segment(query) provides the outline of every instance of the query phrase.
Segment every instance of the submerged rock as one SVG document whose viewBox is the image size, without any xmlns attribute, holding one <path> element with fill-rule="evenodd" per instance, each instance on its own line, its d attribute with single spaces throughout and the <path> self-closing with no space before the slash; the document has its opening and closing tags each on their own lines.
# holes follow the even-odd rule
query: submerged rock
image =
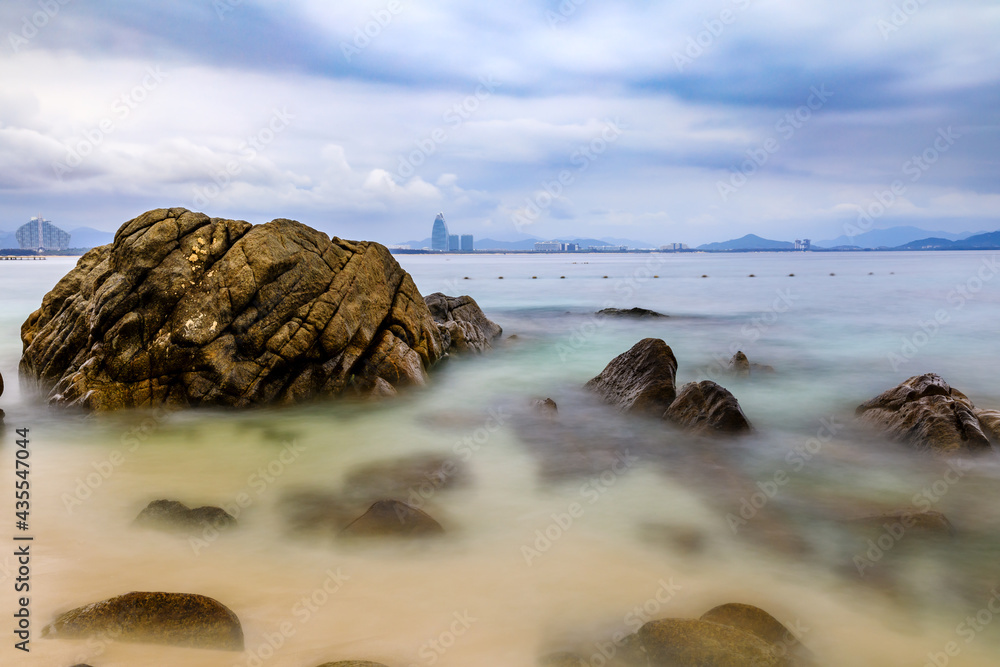
<svg viewBox="0 0 1000 667">
<path fill-rule="evenodd" d="M 532 407 L 541 412 L 558 413 L 558 408 L 556 402 L 550 398 L 546 398 L 544 399 L 538 399 L 533 402 Z"/>
<path fill-rule="evenodd" d="M 748 358 L 742 351 L 738 351 L 732 358 L 728 365 L 728 372 L 739 377 L 749 377 L 751 372 L 751 366 Z"/>
<path fill-rule="evenodd" d="M 952 537 L 956 534 L 954 527 L 943 513 L 931 510 L 922 511 L 906 510 L 899 510 L 880 514 L 861 517 L 850 519 L 845 522 L 848 527 L 870 533 L 879 533 L 886 532 L 893 536 L 901 536 L 905 534 L 918 534 L 939 537 Z M 902 537 L 896 537 L 897 542 Z"/>
<path fill-rule="evenodd" d="M 232 611 L 214 599 L 195 594 L 152 592 L 133 592 L 68 611 L 43 628 L 41 637 L 83 639 L 99 635 L 114 638 L 120 641 L 162 644 L 185 647 L 240 651 L 244 648 L 243 632 L 238 618 Z"/>
<path fill-rule="evenodd" d="M 340 532 L 340 536 L 345 538 L 364 537 L 424 537 L 440 535 L 444 533 L 443 527 L 429 515 L 421 510 L 398 500 L 388 499 L 375 502 L 366 513 L 356 519 Z"/>
<path fill-rule="evenodd" d="M 344 481 L 344 497 L 362 501 L 366 505 L 380 499 L 394 497 L 423 500 L 432 496 L 438 492 L 463 486 L 469 483 L 469 473 L 466 465 L 458 458 L 435 453 L 422 453 L 401 458 L 377 462 L 358 467 L 347 474 Z"/>
<path fill-rule="evenodd" d="M 694 665 L 705 667 L 783 667 L 788 663 L 777 655 L 770 643 L 748 632 L 730 626 L 703 620 L 683 619 L 665 619 L 647 622 L 639 629 L 638 634 L 649 660 L 650 667 L 670 667 Z"/>
<path fill-rule="evenodd" d="M 233 527 L 237 524 L 237 519 L 219 507 L 205 506 L 192 509 L 180 502 L 169 500 L 157 500 L 151 502 L 139 514 L 133 522 L 134 526 L 164 530 L 188 530 L 202 528 L 208 526 L 221 530 Z"/>
<path fill-rule="evenodd" d="M 963 393 L 950 387 L 939 375 L 929 373 L 913 377 L 857 407 L 856 414 L 860 420 L 873 426 L 894 440 L 905 443 L 918 450 L 940 453 L 964 453 L 991 450 L 989 439 L 983 431 L 972 403 Z"/>
<path fill-rule="evenodd" d="M 332 238 L 293 220 L 279 219 L 257 226 L 176 208 L 152 210 L 124 224 L 111 244 L 93 249 L 44 297 L 41 307 L 22 324 L 22 374 L 43 384 L 51 401 L 100 411 L 156 404 L 247 406 L 271 403 L 293 403 L 319 395 L 336 395 L 348 390 L 363 392 L 424 383 L 427 370 L 442 356 L 445 346 L 439 329 L 412 280 L 383 245 Z"/>
<path fill-rule="evenodd" d="M 606 308 L 595 313 L 600 316 L 635 318 L 666 318 L 668 316 L 652 310 L 636 307 L 630 309 Z"/>
<path fill-rule="evenodd" d="M 737 400 L 729 391 L 712 381 L 706 381 L 688 383 L 682 387 L 676 398 L 664 415 L 664 418 L 688 429 L 705 434 L 732 434 L 745 433 L 752 430 L 752 426 L 742 411 Z"/>
<path fill-rule="evenodd" d="M 634 412 L 661 417 L 676 397 L 675 379 L 677 362 L 670 347 L 661 339 L 647 338 L 640 341 L 629 350 L 613 359 L 599 375 L 587 382 L 585 386 L 600 395 L 604 401 L 626 412 Z"/>
<path fill-rule="evenodd" d="M 446 351 L 482 353 L 491 349 L 493 341 L 502 334 L 502 328 L 494 322 L 488 319 L 474 299 L 469 296 L 450 297 L 439 292 L 426 296 L 424 300 L 440 331 Z"/>
</svg>

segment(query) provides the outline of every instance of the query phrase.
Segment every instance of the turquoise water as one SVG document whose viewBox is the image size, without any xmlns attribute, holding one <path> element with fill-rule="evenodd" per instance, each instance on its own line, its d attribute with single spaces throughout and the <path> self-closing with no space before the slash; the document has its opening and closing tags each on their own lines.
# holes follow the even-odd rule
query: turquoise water
<svg viewBox="0 0 1000 667">
<path fill-rule="evenodd" d="M 590 658 L 645 618 L 698 616 L 718 603 L 754 603 L 802 630 L 804 641 L 825 665 L 924 665 L 954 642 L 954 665 L 993 665 L 1000 648 L 995 625 L 966 623 L 988 605 L 1000 579 L 997 569 L 1000 467 L 993 459 L 977 460 L 956 479 L 941 460 L 929 460 L 872 438 L 850 420 L 856 405 L 912 375 L 936 371 L 981 407 L 1000 408 L 998 313 L 1000 285 L 993 253 L 757 253 L 732 255 L 397 256 L 423 293 L 471 294 L 505 331 L 490 355 L 452 361 L 434 373 L 428 387 L 374 407 L 325 403 L 278 411 L 134 413 L 95 417 L 50 410 L 17 386 L 18 328 L 72 261 L 0 262 L 0 369 L 8 385 L 0 403 L 9 416 L 0 477 L 12 480 L 12 427 L 32 428 L 35 508 L 33 653 L 12 665 L 314 665 L 359 657 L 396 665 L 529 665 L 544 651 L 575 649 Z M 328 535 L 306 537 L 289 532 L 284 502 L 302 491 L 335 491 L 357 465 L 432 451 L 468 466 L 470 484 L 417 496 L 450 533 L 439 545 L 348 549 Z M 703 443 L 647 421 L 622 418 L 580 390 L 610 359 L 648 335 L 665 339 L 679 359 L 678 381 L 714 378 L 735 393 L 757 433 L 735 442 Z M 248 644 L 243 654 L 88 641 L 41 640 L 36 631 L 63 610 L 132 590 L 171 590 L 211 594 L 240 616 Z M 239 530 L 198 540 L 130 531 L 128 524 L 148 501 L 163 497 L 226 507 L 239 517 Z M 840 526 L 841 519 L 904 508 L 936 509 L 950 517 L 958 535 L 945 543 L 907 534 L 881 554 Z M 738 349 L 777 372 L 747 380 L 727 379 L 718 369 Z M 598 308 L 635 306 L 670 315 L 654 321 L 595 318 Z M 542 419 L 527 407 L 544 396 L 560 404 L 556 419 Z M 0 558 L 0 579 L 9 591 L 11 558 Z M 10 593 L 0 596 L 0 613 L 14 606 Z"/>
</svg>

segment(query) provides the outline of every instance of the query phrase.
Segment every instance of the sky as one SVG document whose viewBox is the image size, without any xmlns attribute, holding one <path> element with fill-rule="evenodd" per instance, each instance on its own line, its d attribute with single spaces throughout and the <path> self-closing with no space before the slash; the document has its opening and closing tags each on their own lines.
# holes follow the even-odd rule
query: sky
<svg viewBox="0 0 1000 667">
<path fill-rule="evenodd" d="M 0 7 L 0 229 L 12 230 L 39 213 L 67 231 L 83 225 L 111 232 L 147 209 L 176 206 L 257 224 L 276 218 L 294 218 L 332 235 L 391 244 L 427 238 L 437 212 L 443 212 L 452 232 L 504 240 L 524 237 L 611 237 L 696 244 L 754 234 L 777 239 L 826 239 L 904 224 L 954 233 L 1000 230 L 1000 5 L 994 0 L 711 0 L 696 2 L 590 0 L 479 2 L 451 0 L 287 1 L 223 0 L 4 0 Z"/>
</svg>

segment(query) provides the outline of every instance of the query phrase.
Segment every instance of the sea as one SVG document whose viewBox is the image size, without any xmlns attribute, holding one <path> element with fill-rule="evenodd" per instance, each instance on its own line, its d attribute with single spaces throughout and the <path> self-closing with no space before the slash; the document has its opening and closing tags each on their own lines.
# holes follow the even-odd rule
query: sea
<svg viewBox="0 0 1000 667">
<path fill-rule="evenodd" d="M 0 370 L 7 385 L 0 406 L 7 413 L 0 451 L 0 598 L 0 665 L 115 667 L 180 664 L 196 667 L 309 667 L 340 660 L 371 660 L 390 666 L 532 666 L 546 653 L 571 650 L 595 667 L 613 664 L 623 637 L 653 618 L 697 618 L 719 603 L 753 604 L 775 615 L 814 655 L 817 666 L 995 666 L 1000 660 L 1000 470 L 996 455 L 943 459 L 883 440 L 853 420 L 856 406 L 911 376 L 934 371 L 982 408 L 1000 408 L 1000 269 L 994 252 L 716 253 L 396 256 L 423 293 L 469 294 L 504 331 L 491 352 L 447 360 L 423 386 L 371 405 L 330 399 L 283 409 L 138 411 L 96 416 L 49 406 L 18 379 L 21 325 L 76 259 L 0 262 Z M 305 492 L 336 492 L 352 470 L 427 453 L 434 453 L 461 467 L 468 481 L 454 488 L 416 487 L 406 497 L 446 527 L 443 539 L 347 545 L 333 533 L 299 533 L 289 523 L 287 503 Z M 666 340 L 678 360 L 677 383 L 711 379 L 731 390 L 754 427 L 753 434 L 733 439 L 699 439 L 653 419 L 619 414 L 582 387 L 611 360 L 647 336 Z M 235 611 L 244 629 L 245 651 L 233 652 L 118 642 L 106 635 L 79 640 L 42 637 L 42 628 L 63 611 L 132 591 L 186 592 L 211 596 Z M 184 535 L 136 530 L 130 524 L 148 502 L 162 498 L 226 508 L 239 519 L 237 529 Z M 850 528 L 850 520 L 900 510 L 943 512 L 954 528 L 953 538 L 888 526 L 868 537 Z M 15 528 L 16 428 L 29 438 L 31 496 L 27 530 Z M 19 593 L 14 536 L 31 536 L 29 589 Z M 14 649 L 19 597 L 29 597 L 30 653 Z M 725 372 L 736 351 L 771 368 L 740 379 Z M 632 319 L 596 315 L 602 308 L 649 308 L 667 317 Z M 533 402 L 555 400 L 557 413 L 538 411 Z"/>
</svg>

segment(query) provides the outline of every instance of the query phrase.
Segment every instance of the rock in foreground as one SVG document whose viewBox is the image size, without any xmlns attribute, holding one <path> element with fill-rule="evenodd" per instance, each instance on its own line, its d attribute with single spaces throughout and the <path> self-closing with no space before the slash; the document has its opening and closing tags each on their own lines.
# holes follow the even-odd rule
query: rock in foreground
<svg viewBox="0 0 1000 667">
<path fill-rule="evenodd" d="M 381 244 L 333 239 L 298 222 L 282 219 L 254 226 L 242 221 L 213 218 L 181 208 L 152 210 L 124 224 L 112 244 L 90 250 L 44 299 L 42 305 L 22 326 L 22 375 L 41 381 L 52 401 L 98 410 L 165 404 L 245 407 L 271 403 L 292 403 L 320 395 L 336 395 L 348 390 L 386 394 L 391 387 L 424 383 L 426 372 L 445 352 L 440 332 L 411 278 Z"/>
<path fill-rule="evenodd" d="M 494 322 L 488 319 L 474 299 L 469 296 L 451 297 L 438 292 L 425 297 L 424 300 L 441 333 L 446 351 L 482 353 L 491 349 L 493 341 L 502 334 L 502 328 Z"/>
<path fill-rule="evenodd" d="M 238 618 L 232 611 L 214 599 L 194 594 L 151 592 L 133 592 L 65 612 L 42 630 L 42 637 L 84 639 L 100 635 L 116 638 L 121 641 L 162 644 L 184 647 L 240 651 L 244 648 L 243 632 Z"/>
<path fill-rule="evenodd" d="M 665 619 L 649 622 L 642 626 L 638 633 L 651 667 L 670 667 L 696 665 L 703 667 L 785 667 L 786 661 L 779 657 L 769 643 L 748 632 L 730 626 L 702 620 L 680 619 Z"/>
<path fill-rule="evenodd" d="M 966 453 L 990 450 L 990 443 L 979 422 L 972 402 L 961 392 L 953 388 L 938 375 L 930 373 L 913 377 L 859 406 L 855 411 L 860 420 L 874 426 L 885 435 L 897 441 L 905 443 L 920 451 L 929 451 L 939 453 Z"/>
<path fill-rule="evenodd" d="M 702 434 L 732 434 L 745 433 L 752 430 L 752 426 L 742 411 L 738 401 L 729 391 L 712 381 L 706 381 L 688 383 L 682 387 L 676 398 L 664 415 L 665 418 L 679 425 Z"/>
<path fill-rule="evenodd" d="M 586 387 L 598 393 L 604 401 L 626 412 L 635 412 L 657 417 L 661 417 L 676 397 L 675 379 L 677 362 L 670 347 L 661 339 L 647 338 L 640 341 L 629 350 L 613 359 L 599 375 L 587 382 Z"/>
</svg>

